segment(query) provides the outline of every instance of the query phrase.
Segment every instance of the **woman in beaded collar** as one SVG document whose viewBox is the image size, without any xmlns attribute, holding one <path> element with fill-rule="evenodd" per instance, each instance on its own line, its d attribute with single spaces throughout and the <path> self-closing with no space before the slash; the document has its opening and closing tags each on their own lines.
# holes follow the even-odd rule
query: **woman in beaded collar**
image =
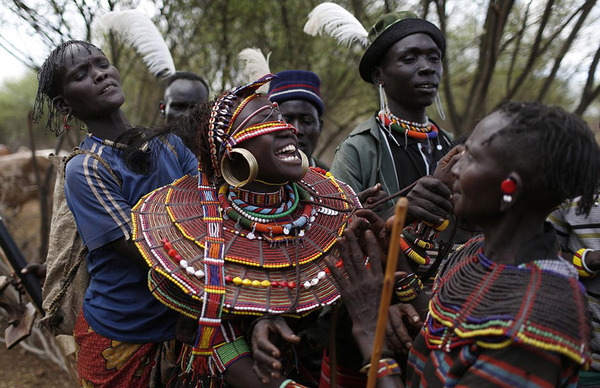
<svg viewBox="0 0 600 388">
<path fill-rule="evenodd" d="M 282 121 L 276 105 L 255 91 L 275 77 L 270 74 L 254 82 L 225 92 L 214 101 L 197 107 L 164 131 L 179 133 L 199 158 L 199 176 L 183 178 L 146 196 L 133 210 L 134 234 L 140 250 L 152 269 L 149 276 L 150 286 L 155 296 L 169 307 L 193 319 L 195 327 L 181 358 L 188 361 L 186 368 L 197 376 L 213 378 L 222 376 L 228 384 L 249 383 L 247 379 L 239 379 L 252 366 L 244 329 L 248 315 L 268 317 L 257 322 L 267 335 L 260 344 L 253 342 L 253 356 L 271 358 L 269 365 L 277 364 L 276 370 L 280 370 L 282 352 L 267 339 L 269 333 L 281 336 L 285 342 L 297 342 L 299 338 L 293 335 L 281 315 L 301 316 L 337 301 L 339 295 L 324 263 L 325 255 L 339 257 L 333 247 L 358 203 L 352 190 L 321 169 L 307 169 L 308 161 L 298 148 L 294 127 Z M 291 384 L 276 371 L 269 384 Z M 127 160 L 135 160 L 135 146 L 124 153 Z M 254 369 L 262 378 L 266 377 L 258 366 Z"/>
<path fill-rule="evenodd" d="M 590 329 L 583 290 L 574 267 L 559 256 L 553 229 L 545 220 L 552 209 L 566 199 L 581 195 L 580 211 L 587 213 L 595 203 L 600 176 L 600 151 L 592 133 L 582 119 L 559 108 L 535 103 L 507 103 L 483 119 L 466 142 L 466 149 L 452 170 L 456 178 L 453 194 L 456 215 L 477 224 L 484 234 L 469 241 L 443 264 L 437 278 L 425 323 L 410 351 L 405 379 L 408 386 L 445 386 L 449 385 L 534 387 L 549 386 L 576 386 L 578 370 L 588 365 L 591 359 L 589 344 Z M 349 255 L 342 249 L 345 264 L 352 260 L 355 272 L 349 270 L 350 280 L 339 277 L 337 268 L 330 266 L 332 275 L 338 280 L 343 296 L 352 296 L 357 289 L 371 294 L 348 306 L 355 325 L 354 332 L 364 334 L 356 337 L 364 357 L 370 355 L 377 310 L 370 307 L 380 291 L 367 286 L 381 281 L 381 274 L 364 268 L 356 258 L 362 252 L 353 233 L 347 232 L 342 244 L 354 254 Z M 401 386 L 397 373 L 387 372 L 380 375 L 379 386 Z M 419 303 L 423 297 L 411 275 L 411 287 L 401 290 L 416 295 L 410 303 Z M 370 233 L 367 243 L 375 268 L 379 253 L 373 249 L 374 239 Z M 389 362 L 382 360 L 383 367 Z"/>
</svg>

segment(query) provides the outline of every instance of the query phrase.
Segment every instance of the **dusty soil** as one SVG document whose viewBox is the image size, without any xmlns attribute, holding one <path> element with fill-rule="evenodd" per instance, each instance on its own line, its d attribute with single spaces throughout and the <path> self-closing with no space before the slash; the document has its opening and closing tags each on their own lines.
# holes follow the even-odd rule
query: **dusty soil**
<svg viewBox="0 0 600 388">
<path fill-rule="evenodd" d="M 76 380 L 63 370 L 57 365 L 48 360 L 41 359 L 36 355 L 26 351 L 18 346 L 10 350 L 7 349 L 4 344 L 0 344 L 0 388 L 13 388 L 17 387 L 30 388 L 36 387 L 59 388 L 76 387 Z"/>
</svg>

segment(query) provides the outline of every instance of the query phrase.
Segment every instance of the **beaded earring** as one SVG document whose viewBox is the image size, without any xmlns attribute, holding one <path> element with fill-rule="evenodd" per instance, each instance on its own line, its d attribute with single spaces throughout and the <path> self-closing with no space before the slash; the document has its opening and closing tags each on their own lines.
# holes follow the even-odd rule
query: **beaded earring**
<svg viewBox="0 0 600 388">
<path fill-rule="evenodd" d="M 516 189 L 516 182 L 511 178 L 506 178 L 501 184 L 501 189 L 503 193 L 503 201 L 507 204 L 511 203 L 513 199 L 512 194 L 515 194 L 514 193 Z"/>
<path fill-rule="evenodd" d="M 64 117 L 64 129 L 65 131 L 69 131 L 71 127 L 72 123 L 72 119 L 73 117 L 71 113 L 69 111 Z"/>
</svg>

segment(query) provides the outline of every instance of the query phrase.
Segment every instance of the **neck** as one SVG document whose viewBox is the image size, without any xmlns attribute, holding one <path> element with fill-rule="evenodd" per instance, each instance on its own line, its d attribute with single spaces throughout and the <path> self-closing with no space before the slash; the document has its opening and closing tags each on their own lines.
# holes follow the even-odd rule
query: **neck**
<svg viewBox="0 0 600 388">
<path fill-rule="evenodd" d="M 426 107 L 408 107 L 402 106 L 397 103 L 393 101 L 389 100 L 388 105 L 391 112 L 393 114 L 399 118 L 405 120 L 417 123 L 426 123 L 428 119 L 426 112 Z"/>
<path fill-rule="evenodd" d="M 86 126 L 89 133 L 92 133 L 99 138 L 113 141 L 117 138 L 130 127 L 130 125 L 122 111 L 120 109 L 109 115 L 85 120 L 84 123 Z"/>
<path fill-rule="evenodd" d="M 511 214 L 505 214 L 498 223 L 482 226 L 483 233 L 485 237 L 484 255 L 497 263 L 502 264 L 517 265 L 540 258 L 537 257 L 525 258 L 519 258 L 518 254 L 521 248 L 542 234 L 544 229 L 544 222 L 547 215 L 533 214 L 523 214 L 519 217 L 516 217 Z"/>
</svg>

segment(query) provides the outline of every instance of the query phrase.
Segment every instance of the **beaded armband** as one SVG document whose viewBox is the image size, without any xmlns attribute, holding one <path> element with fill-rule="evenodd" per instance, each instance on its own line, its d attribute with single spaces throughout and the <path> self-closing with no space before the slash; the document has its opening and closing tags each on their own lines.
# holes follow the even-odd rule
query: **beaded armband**
<svg viewBox="0 0 600 388">
<path fill-rule="evenodd" d="M 400 301 L 406 303 L 411 301 L 415 299 L 420 291 L 423 289 L 423 284 L 416 274 L 413 273 L 397 281 L 394 288 L 396 295 Z"/>
<path fill-rule="evenodd" d="M 593 271 L 588 268 L 586 264 L 585 260 L 587 253 L 594 250 L 582 248 L 575 253 L 572 258 L 572 262 L 576 269 L 577 269 L 578 273 L 581 278 L 588 278 L 597 275 L 599 271 Z"/>
</svg>

